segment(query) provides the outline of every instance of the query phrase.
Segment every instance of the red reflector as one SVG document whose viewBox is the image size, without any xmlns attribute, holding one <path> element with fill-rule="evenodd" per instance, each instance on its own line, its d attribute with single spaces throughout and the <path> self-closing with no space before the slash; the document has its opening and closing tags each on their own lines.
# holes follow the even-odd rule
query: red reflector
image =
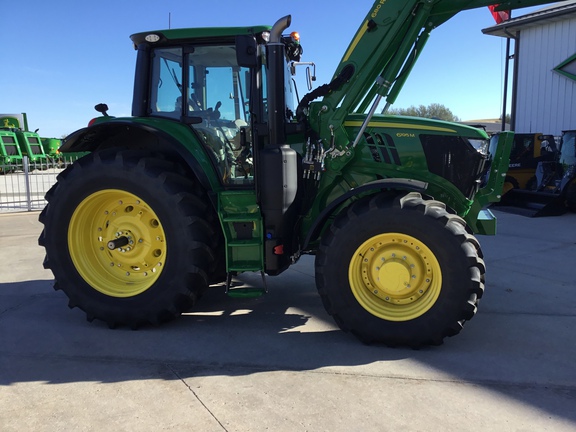
<svg viewBox="0 0 576 432">
<path fill-rule="evenodd" d="M 284 253 L 283 249 L 283 245 L 277 245 L 279 246 L 275 246 L 273 250 L 275 255 L 282 255 Z"/>
<path fill-rule="evenodd" d="M 96 122 L 97 118 L 93 118 L 93 119 L 89 121 L 88 126 L 91 126 Z"/>
</svg>

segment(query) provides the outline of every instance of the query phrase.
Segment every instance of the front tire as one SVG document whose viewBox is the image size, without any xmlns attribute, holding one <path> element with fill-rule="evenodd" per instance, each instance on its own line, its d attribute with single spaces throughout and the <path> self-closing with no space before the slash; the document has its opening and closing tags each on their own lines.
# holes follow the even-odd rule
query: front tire
<svg viewBox="0 0 576 432">
<path fill-rule="evenodd" d="M 153 156 L 146 152 L 125 150 L 97 152 L 78 160 L 58 176 L 58 181 L 46 195 L 48 203 L 39 219 L 45 225 L 38 242 L 46 249 L 45 268 L 50 268 L 55 276 L 55 288 L 63 290 L 69 298 L 71 307 L 78 307 L 86 312 L 88 320 L 101 319 L 111 327 L 126 325 L 133 328 L 146 324 L 158 324 L 175 318 L 192 306 L 199 295 L 207 288 L 209 275 L 214 266 L 215 231 L 214 214 L 203 192 L 196 183 L 179 174 L 177 165 Z"/>
<path fill-rule="evenodd" d="M 352 333 L 365 343 L 381 343 L 391 346 L 404 345 L 413 347 L 442 344 L 444 337 L 458 334 L 465 321 L 474 317 L 478 300 L 483 295 L 485 270 L 479 243 L 467 230 L 463 219 L 447 212 L 444 203 L 423 199 L 418 193 L 409 193 L 396 199 L 381 195 L 358 201 L 341 213 L 324 236 L 316 260 L 316 274 L 317 286 L 325 307 L 341 329 Z"/>
</svg>

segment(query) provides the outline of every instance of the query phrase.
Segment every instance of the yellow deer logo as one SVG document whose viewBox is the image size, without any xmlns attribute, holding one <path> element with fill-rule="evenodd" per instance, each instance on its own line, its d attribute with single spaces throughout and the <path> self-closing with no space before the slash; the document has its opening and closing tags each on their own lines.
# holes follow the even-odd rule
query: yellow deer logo
<svg viewBox="0 0 576 432">
<path fill-rule="evenodd" d="M 8 118 L 4 118 L 4 128 L 13 128 L 17 127 L 12 123 L 12 124 L 9 123 L 10 119 Z"/>
</svg>

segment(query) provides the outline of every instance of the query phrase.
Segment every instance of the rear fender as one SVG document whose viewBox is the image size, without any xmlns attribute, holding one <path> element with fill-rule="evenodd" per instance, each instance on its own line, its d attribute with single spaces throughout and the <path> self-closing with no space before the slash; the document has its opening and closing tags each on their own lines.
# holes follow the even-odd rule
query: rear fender
<svg viewBox="0 0 576 432">
<path fill-rule="evenodd" d="M 150 124 L 129 120 L 116 120 L 100 123 L 78 130 L 67 137 L 60 148 L 60 152 L 75 152 L 94 151 L 113 148 L 137 148 L 166 154 L 173 159 L 180 160 L 185 166 L 189 167 L 203 187 L 208 191 L 218 189 L 219 181 L 214 168 L 210 169 L 213 163 L 204 150 L 203 146 L 199 144 L 198 139 L 189 127 L 171 122 L 170 128 L 161 128 Z"/>
</svg>

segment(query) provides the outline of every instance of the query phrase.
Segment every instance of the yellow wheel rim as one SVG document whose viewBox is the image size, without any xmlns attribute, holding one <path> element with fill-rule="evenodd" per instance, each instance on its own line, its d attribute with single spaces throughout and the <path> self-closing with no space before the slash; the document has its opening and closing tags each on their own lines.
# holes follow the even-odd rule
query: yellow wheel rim
<svg viewBox="0 0 576 432">
<path fill-rule="evenodd" d="M 71 218 L 68 233 L 68 244 L 71 258 L 81 277 L 96 290 L 106 295 L 114 297 L 128 297 L 137 295 L 147 290 L 156 282 L 165 264 L 167 247 L 164 230 L 157 215 L 146 202 L 132 194 L 122 190 L 108 189 L 92 193 L 78 205 Z"/>
<path fill-rule="evenodd" d="M 385 233 L 371 238 L 362 244 L 355 252 L 349 266 L 349 281 L 353 294 L 362 307 L 376 317 L 391 321 L 406 321 L 414 319 L 422 315 L 432 307 L 440 294 L 442 283 L 442 272 L 437 258 L 425 244 L 413 237 L 399 233 Z"/>
</svg>

